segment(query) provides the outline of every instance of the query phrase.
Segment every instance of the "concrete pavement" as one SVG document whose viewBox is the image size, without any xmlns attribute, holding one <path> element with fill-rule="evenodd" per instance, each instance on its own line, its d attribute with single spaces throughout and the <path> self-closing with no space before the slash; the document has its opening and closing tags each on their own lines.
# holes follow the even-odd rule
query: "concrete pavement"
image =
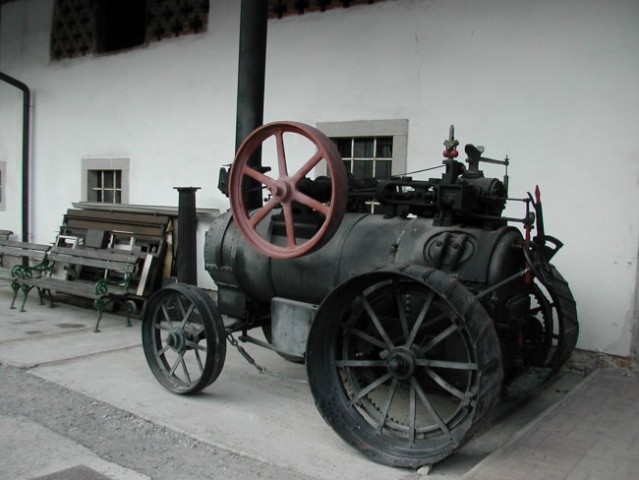
<svg viewBox="0 0 639 480">
<path fill-rule="evenodd" d="M 0 363 L 19 367 L 34 376 L 107 404 L 131 416 L 166 428 L 199 442 L 266 465 L 274 465 L 293 478 L 399 480 L 418 478 L 420 473 L 376 465 L 342 442 L 316 411 L 303 366 L 287 362 L 274 353 L 254 346 L 245 346 L 257 362 L 278 376 L 260 374 L 229 346 L 226 363 L 218 380 L 200 395 L 189 397 L 173 395 L 158 384 L 147 367 L 140 341 L 139 321 L 128 329 L 122 317 L 106 314 L 102 321 L 100 333 L 93 333 L 95 311 L 61 303 L 53 310 L 30 299 L 25 313 L 9 309 L 11 292 L 7 285 L 0 287 Z M 634 401 L 639 395 L 639 378 L 617 372 L 599 372 L 585 379 L 571 374 L 560 375 L 542 392 L 523 406 L 513 403 L 502 405 L 496 413 L 491 427 L 431 470 L 428 478 L 443 479 L 559 478 L 572 480 L 604 478 L 636 478 L 630 472 L 639 471 L 638 452 L 639 412 Z M 24 417 L 0 417 L 0 478 L 37 478 L 82 466 L 104 477 L 114 479 L 150 478 L 138 467 L 132 468 L 124 458 L 106 459 Z M 27 442 L 39 461 L 30 463 L 20 455 Z M 65 448 L 63 455 L 51 450 L 51 444 Z"/>
</svg>

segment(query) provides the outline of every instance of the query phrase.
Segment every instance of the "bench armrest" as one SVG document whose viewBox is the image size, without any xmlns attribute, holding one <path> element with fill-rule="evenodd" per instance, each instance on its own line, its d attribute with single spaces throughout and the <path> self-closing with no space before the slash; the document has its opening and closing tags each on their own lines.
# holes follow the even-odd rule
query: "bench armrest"
<svg viewBox="0 0 639 480">
<path fill-rule="evenodd" d="M 41 273 L 50 272 L 54 264 L 50 263 L 47 258 L 43 258 L 38 264 L 34 265 L 15 265 L 12 269 L 12 275 L 14 278 L 25 279 L 32 278 L 34 273 Z"/>
</svg>

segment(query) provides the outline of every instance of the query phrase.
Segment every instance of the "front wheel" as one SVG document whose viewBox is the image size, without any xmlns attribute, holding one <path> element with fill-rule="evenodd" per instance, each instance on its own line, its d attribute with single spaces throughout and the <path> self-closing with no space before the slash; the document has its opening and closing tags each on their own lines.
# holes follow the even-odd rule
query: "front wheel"
<svg viewBox="0 0 639 480">
<path fill-rule="evenodd" d="M 450 454 L 470 433 L 471 429 L 500 396 L 503 377 L 500 346 L 492 321 L 478 300 L 458 281 L 438 270 L 415 266 L 400 269 L 389 268 L 355 277 L 333 290 L 321 305 L 310 331 L 307 349 L 307 366 L 310 386 L 318 408 L 326 421 L 346 441 L 379 463 L 397 467 L 416 467 L 437 462 Z"/>
<path fill-rule="evenodd" d="M 207 293 L 195 287 L 177 283 L 161 289 L 150 298 L 144 312 L 142 327 L 142 342 L 147 362 L 154 376 L 166 389 L 179 394 L 190 394 L 198 392 L 215 381 L 221 371 L 225 361 L 226 351 L 226 337 L 223 322 L 215 304 Z"/>
</svg>

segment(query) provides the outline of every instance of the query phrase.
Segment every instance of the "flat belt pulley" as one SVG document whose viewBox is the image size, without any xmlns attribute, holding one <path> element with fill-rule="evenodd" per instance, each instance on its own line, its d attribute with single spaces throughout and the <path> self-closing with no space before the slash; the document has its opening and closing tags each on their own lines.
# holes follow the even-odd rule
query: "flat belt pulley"
<svg viewBox="0 0 639 480">
<path fill-rule="evenodd" d="M 347 202 L 347 185 L 346 172 L 339 153 L 333 142 L 316 128 L 298 122 L 274 122 L 262 126 L 249 135 L 239 148 L 231 169 L 229 180 L 229 193 L 231 208 L 235 222 L 249 244 L 262 254 L 278 259 L 295 258 L 319 248 L 329 240 L 338 228 L 345 211 Z M 299 185 L 309 172 L 317 167 L 324 167 L 331 182 L 331 194 L 329 202 L 321 202 L 300 191 Z M 294 219 L 294 207 L 297 203 L 311 209 L 322 219 L 316 232 L 309 239 L 301 239 L 296 233 L 296 223 Z M 273 210 L 281 208 L 286 231 L 284 242 L 277 243 L 270 236 L 270 232 L 260 233 L 259 225 Z M 277 171 L 270 175 L 267 169 L 254 166 L 251 162 L 258 152 L 265 153 L 264 143 L 275 140 L 274 156 Z M 247 204 L 247 179 L 252 179 L 268 193 L 269 197 L 263 206 L 252 211 Z M 312 152 L 294 172 L 291 159 L 294 146 L 287 150 L 287 142 L 293 145 L 301 140 L 312 146 Z"/>
</svg>

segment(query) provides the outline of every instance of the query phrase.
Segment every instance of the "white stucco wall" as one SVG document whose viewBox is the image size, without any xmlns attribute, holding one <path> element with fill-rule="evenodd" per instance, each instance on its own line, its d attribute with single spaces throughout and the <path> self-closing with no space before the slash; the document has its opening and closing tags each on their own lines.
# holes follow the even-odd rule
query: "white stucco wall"
<svg viewBox="0 0 639 480">
<path fill-rule="evenodd" d="M 461 141 L 485 145 L 488 157 L 510 157 L 511 196 L 521 196 L 541 184 L 547 231 L 567 244 L 554 261 L 570 283 L 578 304 L 581 325 L 580 348 L 628 356 L 636 320 L 637 266 L 639 247 L 639 141 L 636 134 L 639 123 L 639 2 L 632 0 L 501 1 L 497 0 L 395 0 L 369 6 L 291 17 L 269 22 L 265 120 L 297 120 L 313 124 L 328 121 L 408 118 L 408 171 L 439 164 L 443 141 L 452 122 Z M 47 59 L 52 0 L 20 0 L 3 6 L 0 30 L 0 70 L 26 82 L 34 91 L 33 240 L 50 242 L 65 210 L 81 196 L 80 158 L 91 156 L 127 156 L 131 158 L 130 203 L 176 205 L 174 186 L 199 186 L 197 206 L 227 209 L 227 202 L 216 190 L 218 166 L 232 161 L 234 142 L 239 0 L 212 1 L 208 33 L 165 41 L 116 55 L 51 62 Z M 0 84 L 0 161 L 7 161 L 10 186 L 6 212 L 0 212 L 0 227 L 20 231 L 20 96 L 17 90 Z M 485 167 L 487 174 L 501 175 L 501 169 Z M 516 205 L 509 213 L 522 216 Z M 210 282 L 201 271 L 200 282 Z"/>
</svg>

